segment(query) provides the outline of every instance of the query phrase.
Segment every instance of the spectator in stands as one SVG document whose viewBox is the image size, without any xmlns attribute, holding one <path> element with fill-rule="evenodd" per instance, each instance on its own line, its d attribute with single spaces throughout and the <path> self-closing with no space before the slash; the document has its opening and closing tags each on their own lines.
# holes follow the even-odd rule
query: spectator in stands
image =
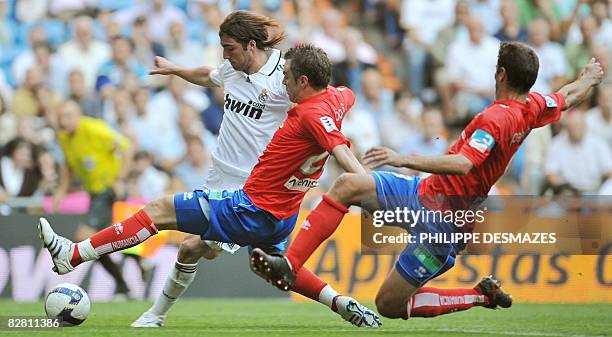
<svg viewBox="0 0 612 337">
<path fill-rule="evenodd" d="M 422 91 L 425 86 L 426 76 L 426 67 L 429 51 L 439 31 L 445 27 L 449 26 L 453 21 L 455 0 L 403 0 L 401 3 L 400 24 L 406 31 L 407 38 L 404 46 L 407 56 L 407 63 L 408 81 L 410 90 L 415 96 L 420 96 Z"/>
<path fill-rule="evenodd" d="M 539 59 L 539 68 L 537 80 L 531 90 L 542 93 L 550 93 L 561 87 L 566 81 L 567 66 L 563 48 L 560 44 L 550 41 L 549 23 L 544 18 L 536 18 L 529 24 L 529 43 L 534 49 Z"/>
<path fill-rule="evenodd" d="M 382 117 L 379 123 L 379 129 L 385 131 L 381 133 L 381 141 L 383 145 L 395 149 L 400 149 L 403 144 L 411 137 L 415 134 L 421 119 L 422 108 L 422 103 L 408 92 L 400 92 L 395 98 L 394 113 L 386 116 Z"/>
<path fill-rule="evenodd" d="M 49 196 L 53 195 L 59 186 L 59 171 L 60 167 L 50 150 L 41 147 L 37 152 L 36 161 L 40 175 L 40 180 L 36 194 L 40 195 Z"/>
<path fill-rule="evenodd" d="M 409 138 L 407 140 L 400 148 L 401 153 L 420 156 L 436 156 L 444 154 L 446 152 L 448 145 L 444 124 L 441 112 L 436 109 L 429 108 L 424 111 L 421 116 L 421 121 L 419 130 L 421 131 Z"/>
<path fill-rule="evenodd" d="M 13 61 L 11 67 L 12 77 L 17 86 L 21 85 L 25 78 L 26 72 L 31 66 L 36 64 L 35 59 L 35 55 L 33 50 L 34 46 L 43 43 L 48 44 L 48 39 L 47 34 L 42 26 L 34 25 L 30 30 L 28 34 L 28 44 L 27 48 L 16 56 Z"/>
<path fill-rule="evenodd" d="M 149 32 L 149 21 L 145 15 L 139 15 L 134 21 L 132 26 L 131 37 L 134 44 L 134 48 L 133 53 L 138 63 L 142 64 L 149 68 L 153 66 L 153 61 L 155 56 L 165 56 L 165 51 L 162 43 L 151 39 Z"/>
<path fill-rule="evenodd" d="M 10 28 L 11 26 L 8 18 L 7 1 L 0 1 L 0 46 L 8 46 L 13 43 L 14 38 L 14 34 L 13 29 Z"/>
<path fill-rule="evenodd" d="M 101 109 L 99 109 L 99 103 L 96 96 L 88 91 L 88 87 L 85 83 L 85 78 L 81 70 L 74 68 L 69 75 L 69 91 L 68 98 L 75 101 L 79 104 L 84 115 L 95 118 L 102 118 Z"/>
<path fill-rule="evenodd" d="M 139 63 L 133 56 L 134 45 L 132 40 L 126 37 L 120 36 L 116 36 L 111 39 L 112 58 L 102 64 L 98 72 L 98 79 L 102 76 L 108 78 L 113 85 L 118 86 L 123 82 L 128 73 L 134 73 L 136 76 L 143 85 L 146 81 L 147 71 L 143 64 Z"/>
<path fill-rule="evenodd" d="M 0 150 L 9 141 L 13 139 L 16 135 L 17 119 L 15 115 L 9 108 L 3 95 L 0 92 Z"/>
<path fill-rule="evenodd" d="M 373 47 L 368 44 L 364 41 L 362 33 L 357 29 L 349 27 L 346 30 L 343 41 L 346 51 L 346 56 L 345 60 L 333 65 L 332 72 L 333 81 L 335 86 L 343 85 L 352 89 L 356 95 L 362 95 L 361 90 L 362 86 L 361 82 L 363 70 L 376 67 L 377 55 Z"/>
<path fill-rule="evenodd" d="M 126 8 L 115 13 L 114 18 L 116 22 L 122 26 L 127 26 L 132 24 L 137 17 L 145 15 L 150 21 L 154 23 L 150 28 L 149 35 L 152 41 L 161 43 L 166 39 L 170 25 L 174 22 L 180 22 L 185 24 L 187 20 L 186 14 L 176 7 L 170 4 L 167 4 L 165 0 L 151 0 L 138 5 Z"/>
<path fill-rule="evenodd" d="M 490 74 L 495 72 L 497 57 L 497 52 L 499 48 L 499 41 L 484 32 L 484 28 L 479 18 L 471 16 L 467 24 L 469 39 L 455 41 L 450 47 L 445 64 L 447 77 L 445 83 L 440 84 L 444 114 L 451 120 L 463 119 L 479 112 L 492 101 L 494 94 L 494 79 Z"/>
<path fill-rule="evenodd" d="M 200 188 L 205 180 L 209 168 L 211 163 L 210 153 L 207 150 L 205 145 L 200 137 L 190 137 L 186 139 L 187 147 L 187 157 L 175 168 L 175 174 L 180 178 L 187 189 L 196 189 Z"/>
<path fill-rule="evenodd" d="M 592 134 L 587 132 L 583 113 L 574 112 L 569 114 L 565 117 L 566 130 L 553 138 L 546 163 L 545 170 L 547 183 L 556 193 L 568 190 L 577 194 L 589 194 L 596 193 L 605 179 L 612 178 L 612 153 L 605 141 Z"/>
<path fill-rule="evenodd" d="M 519 21 L 521 25 L 527 27 L 535 18 L 543 18 L 549 21 L 552 40 L 556 40 L 560 39 L 562 15 L 559 5 L 553 0 L 516 0 L 519 11 Z"/>
<path fill-rule="evenodd" d="M 0 202 L 4 202 L 11 197 L 21 197 L 32 196 L 38 188 L 40 180 L 40 173 L 34 162 L 34 153 L 32 144 L 22 138 L 16 138 L 7 143 L 4 153 L 0 158 Z"/>
<path fill-rule="evenodd" d="M 69 100 L 60 104 L 57 132 L 58 142 L 64 154 L 66 164 L 62 168 L 62 172 L 59 187 L 53 195 L 53 209 L 57 210 L 60 203 L 78 176 L 85 190 L 90 196 L 91 200 L 87 218 L 87 226 L 81 226 L 77 232 L 75 239 L 79 241 L 89 236 L 91 232 L 105 227 L 108 223 L 112 223 L 112 204 L 125 193 L 125 180 L 131 167 L 133 150 L 129 140 L 111 129 L 104 121 L 83 116 L 80 107 L 76 102 Z M 124 298 L 128 296 L 129 290 L 119 268 L 109 257 L 105 256 L 99 261 L 112 276 L 117 284 L 116 289 L 117 295 Z"/>
<path fill-rule="evenodd" d="M 453 23 L 440 30 L 437 35 L 431 52 L 433 58 L 437 66 L 443 66 L 450 45 L 455 41 L 461 39 L 468 39 L 468 32 L 466 26 L 470 16 L 470 6 L 467 0 L 458 0 L 455 5 L 455 14 Z"/>
<path fill-rule="evenodd" d="M 207 93 L 210 103 L 208 107 L 202 110 L 201 109 L 200 117 L 208 131 L 215 135 L 219 135 L 219 130 L 223 119 L 224 109 L 223 111 L 224 99 L 224 92 L 222 88 L 216 87 L 207 89 Z"/>
<path fill-rule="evenodd" d="M 526 42 L 528 38 L 528 34 L 526 28 L 522 26 L 518 19 L 518 8 L 514 0 L 502 0 L 500 11 L 502 19 L 502 26 L 495 36 L 499 41 L 519 41 Z"/>
<path fill-rule="evenodd" d="M 133 171 L 137 177 L 138 195 L 146 200 L 151 200 L 163 196 L 170 182 L 169 177 L 165 172 L 157 169 L 154 165 L 153 157 L 147 151 L 140 151 L 135 154 Z"/>
<path fill-rule="evenodd" d="M 184 67 L 195 67 L 200 66 L 204 63 L 208 63 L 211 61 L 204 60 L 205 52 L 201 44 L 191 41 L 187 38 L 184 25 L 180 22 L 173 22 L 170 26 L 169 34 L 164 45 L 167 58 L 176 65 Z"/>
<path fill-rule="evenodd" d="M 35 66 L 36 65 L 42 73 L 43 80 L 48 88 L 55 92 L 66 95 L 68 91 L 68 72 L 63 60 L 58 55 L 53 53 L 50 47 L 47 43 L 39 43 L 34 46 L 33 49 L 35 57 L 34 62 L 30 67 Z"/>
<path fill-rule="evenodd" d="M 70 71 L 77 69 L 81 71 L 87 91 L 93 90 L 97 75 L 98 70 L 103 63 L 111 57 L 111 49 L 107 43 L 94 39 L 93 34 L 93 21 L 90 17 L 84 16 L 79 16 L 74 21 L 74 31 L 72 39 L 59 46 L 58 53 L 62 61 Z"/>
<path fill-rule="evenodd" d="M 586 119 L 587 129 L 589 133 L 606 141 L 611 150 L 612 148 L 612 82 L 605 82 L 597 88 L 597 105 L 588 111 L 586 115 Z"/>
<path fill-rule="evenodd" d="M 43 117 L 48 115 L 59 101 L 60 97 L 58 95 L 47 88 L 42 77 L 43 72 L 38 66 L 34 66 L 27 70 L 25 81 L 22 86 L 15 92 L 12 105 L 14 113 L 19 117 L 24 116 L 39 116 Z"/>
<path fill-rule="evenodd" d="M 469 3 L 471 10 L 472 14 L 481 18 L 482 18 L 485 29 L 488 35 L 494 35 L 498 31 L 499 31 L 502 25 L 502 19 L 500 15 L 501 0 L 470 0 Z"/>
<path fill-rule="evenodd" d="M 344 19 L 341 12 L 335 9 L 331 9 L 323 13 L 321 20 L 321 28 L 315 30 L 310 39 L 310 42 L 319 47 L 324 48 L 333 64 L 336 64 L 345 61 L 346 57 L 346 50 L 343 42 L 343 38 L 345 30 Z"/>
<path fill-rule="evenodd" d="M 570 80 L 577 77 L 578 73 L 589 61 L 593 56 L 593 51 L 596 46 L 595 44 L 594 37 L 597 31 L 597 24 L 595 18 L 590 15 L 583 17 L 580 21 L 580 30 L 583 38 L 579 44 L 568 44 L 565 51 L 569 66 L 567 76 Z"/>
<path fill-rule="evenodd" d="M 27 1 L 15 1 L 15 14 L 18 21 L 26 24 L 35 22 L 43 20 L 46 16 L 48 8 L 48 4 L 49 0 L 29 0 Z"/>
</svg>

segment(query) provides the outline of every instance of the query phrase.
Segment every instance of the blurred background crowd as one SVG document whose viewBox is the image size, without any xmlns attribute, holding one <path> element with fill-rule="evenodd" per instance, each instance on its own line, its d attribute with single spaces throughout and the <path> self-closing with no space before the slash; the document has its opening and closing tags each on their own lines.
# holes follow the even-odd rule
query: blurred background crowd
<svg viewBox="0 0 612 337">
<path fill-rule="evenodd" d="M 156 54 L 182 66 L 216 66 L 222 62 L 218 28 L 227 12 L 238 9 L 252 10 L 276 18 L 289 36 L 279 48 L 284 49 L 301 42 L 311 42 L 325 49 L 334 64 L 332 83 L 351 87 L 358 96 L 356 105 L 345 119 L 343 129 L 358 156 L 372 146 L 383 145 L 410 155 L 442 155 L 471 118 L 494 100 L 494 75 L 499 41 L 518 40 L 533 46 L 540 59 L 540 73 L 533 90 L 549 94 L 575 78 L 592 56 L 600 60 L 609 78 L 577 109 L 567 112 L 559 123 L 532 132 L 492 194 L 542 194 L 547 193 L 612 194 L 612 78 L 608 68 L 612 55 L 612 0 L 290 0 L 0 0 L 0 206 L 0 214 L 7 214 L 17 208 L 32 206 L 57 192 L 65 156 L 58 143 L 58 108 L 66 99 L 77 101 L 81 115 L 98 119 L 128 139 L 134 154 L 120 197 L 135 200 L 148 200 L 164 194 L 200 188 L 205 178 L 223 114 L 223 89 L 206 89 L 189 84 L 178 77 L 148 76 Z M 331 163 L 319 190 L 326 191 L 337 172 Z M 82 189 L 76 181 L 69 189 L 74 192 Z M 315 191 L 306 202 L 317 200 Z"/>
</svg>

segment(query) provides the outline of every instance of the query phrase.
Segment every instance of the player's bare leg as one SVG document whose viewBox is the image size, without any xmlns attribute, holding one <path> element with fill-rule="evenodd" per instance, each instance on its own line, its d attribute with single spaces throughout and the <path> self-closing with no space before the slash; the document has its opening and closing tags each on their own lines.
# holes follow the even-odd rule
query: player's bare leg
<svg viewBox="0 0 612 337">
<path fill-rule="evenodd" d="M 290 263 L 287 258 L 279 254 L 268 254 L 260 249 L 254 249 L 250 259 L 251 268 L 256 274 L 283 290 L 293 290 L 301 293 L 302 279 L 313 273 L 301 266 L 315 249 L 333 233 L 347 211 L 346 207 L 353 204 L 359 204 L 363 201 L 375 200 L 376 190 L 373 178 L 368 175 L 349 174 L 345 173 L 338 178 L 329 192 L 321 203 L 316 207 L 303 224 L 299 234 L 290 247 L 287 255 L 293 254 L 299 256 L 299 263 Z M 332 308 L 346 320 L 357 326 L 372 327 L 377 327 L 382 324 L 376 314 L 350 297 L 338 295 L 335 299 Z M 365 205 L 370 209 L 376 205 Z"/>
<path fill-rule="evenodd" d="M 130 325 L 133 327 L 159 327 L 163 326 L 167 313 L 193 281 L 195 277 L 197 268 L 197 263 L 201 257 L 211 260 L 217 257 L 221 252 L 221 250 L 212 248 L 198 235 L 188 234 L 180 244 L 176 263 L 173 269 L 168 276 L 161 294 L 159 294 L 155 302 L 151 308 L 146 311 L 136 320 Z"/>
<path fill-rule="evenodd" d="M 39 235 L 44 245 L 51 254 L 54 265 L 53 270 L 61 275 L 70 272 L 80 263 L 99 259 L 102 256 L 134 246 L 154 235 L 159 230 L 176 230 L 177 227 L 173 196 L 169 195 L 146 204 L 144 208 L 122 222 L 108 227 L 85 240 L 75 243 L 55 233 L 46 218 L 40 218 L 38 225 Z"/>
<path fill-rule="evenodd" d="M 507 308 L 512 305 L 512 298 L 501 289 L 500 283 L 491 276 L 484 277 L 474 288 L 468 289 L 459 288 L 451 289 L 444 289 L 429 287 L 417 288 L 406 280 L 394 267 L 376 294 L 376 304 L 378 312 L 385 317 L 393 319 L 398 318 L 407 319 L 411 317 L 432 317 L 468 309 L 478 306 L 494 309 L 498 307 Z"/>
<path fill-rule="evenodd" d="M 323 199 L 310 214 L 304 222 L 301 229 L 284 256 L 278 255 L 270 255 L 258 249 L 253 250 L 251 258 L 251 267 L 254 272 L 280 289 L 285 291 L 292 290 L 295 284 L 296 275 L 307 260 L 323 241 L 333 234 L 344 216 L 348 211 L 348 205 L 362 205 L 369 209 L 377 208 L 376 193 L 376 185 L 373 177 L 369 175 L 361 175 L 349 173 L 343 173 L 334 183 L 328 194 L 324 195 Z"/>
</svg>

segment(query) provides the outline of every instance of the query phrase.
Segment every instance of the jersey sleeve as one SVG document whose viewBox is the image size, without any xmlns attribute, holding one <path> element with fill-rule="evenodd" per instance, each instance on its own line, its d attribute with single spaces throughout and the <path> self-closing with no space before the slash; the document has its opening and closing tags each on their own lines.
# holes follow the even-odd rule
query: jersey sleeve
<svg viewBox="0 0 612 337">
<path fill-rule="evenodd" d="M 561 116 L 561 113 L 565 104 L 565 98 L 563 94 L 559 93 L 555 93 L 546 95 L 542 95 L 538 93 L 531 92 L 528 97 L 535 103 L 533 106 L 535 110 L 536 117 L 532 128 L 538 128 L 554 122 L 558 121 Z"/>
<path fill-rule="evenodd" d="M 459 152 L 469 159 L 475 167 L 481 165 L 491 152 L 499 140 L 500 131 L 499 121 L 496 120 L 490 117 L 484 116 L 478 117 L 471 123 L 476 123 L 472 128 L 468 124 L 468 128 L 474 130 L 469 136 L 464 145 L 460 148 Z"/>
<path fill-rule="evenodd" d="M 227 60 L 226 60 L 221 64 L 217 67 L 218 68 L 212 70 L 210 74 L 211 81 L 215 84 L 221 87 L 223 87 L 225 78 L 229 70 L 228 67 L 232 68 L 231 67 L 231 63 Z"/>
<path fill-rule="evenodd" d="M 332 117 L 313 109 L 310 109 L 302 112 L 302 124 L 315 141 L 331 154 L 333 149 L 337 146 L 343 144 L 350 145 L 348 139 L 341 133 Z"/>
<path fill-rule="evenodd" d="M 345 109 L 347 112 L 352 108 L 355 103 L 356 100 L 355 95 L 351 89 L 347 87 L 341 86 L 336 88 L 341 94 L 344 100 L 345 105 Z"/>
</svg>

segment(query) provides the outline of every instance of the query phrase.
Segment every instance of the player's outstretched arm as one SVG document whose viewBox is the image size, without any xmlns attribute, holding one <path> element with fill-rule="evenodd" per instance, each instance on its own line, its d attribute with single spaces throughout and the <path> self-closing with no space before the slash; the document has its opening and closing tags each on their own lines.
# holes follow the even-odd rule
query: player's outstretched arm
<svg viewBox="0 0 612 337">
<path fill-rule="evenodd" d="M 373 169 L 386 165 L 397 167 L 404 167 L 423 172 L 446 175 L 466 175 L 474 166 L 471 160 L 461 154 L 452 154 L 437 156 L 415 156 L 401 155 L 390 149 L 385 147 L 374 147 L 366 152 L 364 156 L 364 164 L 370 168 Z"/>
<path fill-rule="evenodd" d="M 352 173 L 363 174 L 367 174 L 366 170 L 354 155 L 347 145 L 342 144 L 333 148 L 332 154 L 336 159 L 339 165 L 347 172 Z"/>
<path fill-rule="evenodd" d="M 213 68 L 202 66 L 204 67 L 186 68 L 177 66 L 168 60 L 160 56 L 156 56 L 154 62 L 155 67 L 149 71 L 149 75 L 176 75 L 191 83 L 206 87 L 213 87 L 217 86 L 211 79 L 210 74 Z"/>
<path fill-rule="evenodd" d="M 603 69 L 600 63 L 594 58 L 592 58 L 589 63 L 585 66 L 576 80 L 566 85 L 559 90 L 565 97 L 565 105 L 562 110 L 565 110 L 574 107 L 584 100 L 591 88 L 596 86 L 602 82 L 604 75 Z"/>
</svg>

